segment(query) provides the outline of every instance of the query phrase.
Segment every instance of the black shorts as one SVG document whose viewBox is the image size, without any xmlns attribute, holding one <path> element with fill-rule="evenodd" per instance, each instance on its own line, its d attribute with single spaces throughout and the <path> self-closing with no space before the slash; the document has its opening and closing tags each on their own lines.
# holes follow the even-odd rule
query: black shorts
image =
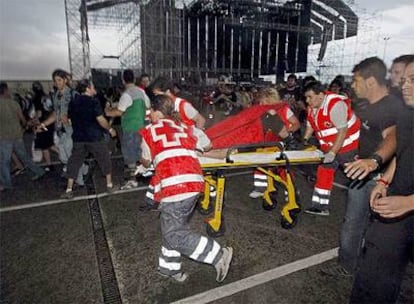
<svg viewBox="0 0 414 304">
<path fill-rule="evenodd" d="M 54 144 L 54 140 L 53 136 L 54 132 L 53 129 L 49 129 L 49 130 L 42 132 L 36 134 L 35 143 L 35 149 L 38 149 L 45 150 L 53 146 Z"/>
</svg>

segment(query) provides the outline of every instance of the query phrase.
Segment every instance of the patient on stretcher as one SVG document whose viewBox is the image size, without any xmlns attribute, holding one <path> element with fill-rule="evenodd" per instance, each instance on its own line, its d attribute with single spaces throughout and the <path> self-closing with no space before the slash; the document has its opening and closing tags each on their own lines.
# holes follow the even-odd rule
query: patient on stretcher
<svg viewBox="0 0 414 304">
<path fill-rule="evenodd" d="M 259 92 L 258 97 L 259 104 L 247 109 L 232 117 L 228 118 L 206 130 L 206 135 L 211 141 L 211 149 L 204 149 L 200 155 L 213 158 L 224 158 L 231 147 L 243 145 L 260 144 L 279 141 L 284 144 L 284 149 L 289 150 L 302 150 L 304 145 L 291 134 L 300 128 L 300 124 L 287 104 L 280 100 L 277 90 L 270 88 L 264 88 Z"/>
</svg>

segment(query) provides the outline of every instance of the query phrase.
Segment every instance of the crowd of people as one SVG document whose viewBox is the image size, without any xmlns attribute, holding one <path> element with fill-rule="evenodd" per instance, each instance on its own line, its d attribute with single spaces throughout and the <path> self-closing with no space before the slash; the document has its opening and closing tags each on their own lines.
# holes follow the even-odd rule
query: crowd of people
<svg viewBox="0 0 414 304">
<path fill-rule="evenodd" d="M 311 76 L 303 78 L 299 87 L 295 74 L 290 74 L 284 87 L 247 88 L 235 86 L 231 83 L 221 83 L 211 95 L 204 97 L 209 105 L 221 107 L 226 117 L 250 109 L 265 109 L 264 112 L 248 110 L 257 116 L 256 130 L 242 134 L 253 143 L 258 141 L 281 140 L 288 147 L 299 149 L 310 142 L 316 144 L 323 153 L 322 163 L 316 168 L 316 180 L 311 198 L 304 212 L 318 216 L 330 216 L 329 204 L 336 171 L 342 170 L 349 180 L 346 210 L 339 236 L 339 258 L 337 264 L 322 271 L 330 275 L 355 276 L 350 303 L 394 303 L 397 299 L 405 269 L 414 254 L 414 181 L 413 151 L 414 146 L 414 54 L 401 55 L 393 61 L 388 80 L 386 64 L 377 57 L 367 58 L 354 66 L 352 84 L 348 87 L 340 74 L 326 87 Z M 204 131 L 206 120 L 191 102 L 181 97 L 181 85 L 161 75 L 151 82 L 149 75 L 143 74 L 136 80 L 132 70 L 124 70 L 123 75 L 124 90 L 117 101 L 108 93 L 103 103 L 97 99 L 94 84 L 86 79 L 78 81 L 75 90 L 70 74 L 63 70 L 57 70 L 52 73 L 55 89 L 49 96 L 38 82 L 33 83 L 33 101 L 36 114 L 26 118 L 19 104 L 11 99 L 6 82 L 0 84 L 0 190 L 12 189 L 11 165 L 12 155 L 34 174 L 33 180 L 38 180 L 50 169 L 51 151 L 56 151 L 63 166 L 63 175 L 67 180 L 67 187 L 61 197 L 68 200 L 74 196 L 74 185 L 84 185 L 83 177 L 89 169 L 84 160 L 90 153 L 94 156 L 106 180 L 107 191 L 112 192 L 118 189 L 112 179 L 112 169 L 108 139 L 118 136 L 124 163 L 124 184 L 119 188 L 123 190 L 139 187 L 135 174 L 146 171 L 142 167 L 153 167 L 155 172 L 151 179 L 142 210 L 158 209 L 161 213 L 162 244 L 159 259 L 159 273 L 181 282 L 189 276 L 181 270 L 180 255 L 214 266 L 217 272 L 217 281 L 222 282 L 228 273 L 233 253 L 233 248 L 219 245 L 216 241 L 191 231 L 188 221 L 200 194 L 204 191 L 204 181 L 198 156 L 214 157 L 222 152 Z M 24 148 L 21 130 L 30 128 L 36 133 L 35 147 L 41 150 L 46 166 L 42 168 L 35 164 Z M 254 189 L 249 195 L 253 198 L 261 198 L 267 185 L 264 177 L 257 171 L 254 175 Z M 120 127 L 116 127 L 114 119 L 120 119 Z M 274 109 L 264 107 L 282 104 Z"/>
</svg>

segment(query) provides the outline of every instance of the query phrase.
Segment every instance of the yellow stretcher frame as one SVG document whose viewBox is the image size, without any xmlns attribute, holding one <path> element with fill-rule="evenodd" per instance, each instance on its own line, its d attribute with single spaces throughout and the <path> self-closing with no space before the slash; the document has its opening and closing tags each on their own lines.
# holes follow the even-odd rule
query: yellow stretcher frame
<svg viewBox="0 0 414 304">
<path fill-rule="evenodd" d="M 290 171 L 290 166 L 294 165 L 317 164 L 321 162 L 323 153 L 313 147 L 300 151 L 283 151 L 280 144 L 271 143 L 259 146 L 253 145 L 234 147 L 228 150 L 226 160 L 213 159 L 200 157 L 200 162 L 204 172 L 205 185 L 204 196 L 199 205 L 199 211 L 203 214 L 209 214 L 213 209 L 213 205 L 210 200 L 210 185 L 216 189 L 216 196 L 214 202 L 214 210 L 213 217 L 206 219 L 206 230 L 209 236 L 214 237 L 218 237 L 223 235 L 225 231 L 225 227 L 222 213 L 223 209 L 226 177 L 224 173 L 227 169 L 254 168 L 267 175 L 268 185 L 263 197 L 263 208 L 267 210 L 275 209 L 276 205 L 272 198 L 272 193 L 276 192 L 275 182 L 282 184 L 285 188 L 287 193 L 286 201 L 281 210 L 281 226 L 286 229 L 291 229 L 296 225 L 298 215 L 301 209 L 297 202 L 296 192 Z M 234 153 L 234 151 L 261 147 L 272 147 L 274 149 L 251 152 Z M 283 179 L 272 170 L 277 167 L 285 167 L 286 180 Z M 301 158 L 297 155 L 306 155 Z M 254 161 L 246 161 L 251 158 Z"/>
</svg>

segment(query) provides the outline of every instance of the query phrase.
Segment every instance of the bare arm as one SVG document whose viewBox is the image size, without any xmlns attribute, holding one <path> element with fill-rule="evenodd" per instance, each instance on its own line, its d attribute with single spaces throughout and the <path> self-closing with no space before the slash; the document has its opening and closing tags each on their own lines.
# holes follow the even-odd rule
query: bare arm
<svg viewBox="0 0 414 304">
<path fill-rule="evenodd" d="M 49 115 L 47 119 L 46 119 L 42 122 L 40 123 L 43 123 L 46 127 L 54 123 L 55 123 L 56 119 L 56 113 L 55 111 L 51 111 L 53 112 Z"/>
<path fill-rule="evenodd" d="M 314 131 L 312 127 L 309 125 L 307 125 L 306 128 L 304 135 L 304 140 L 309 140 L 309 139 L 312 135 Z"/>
<path fill-rule="evenodd" d="M 101 116 L 97 116 L 96 119 L 100 126 L 105 129 L 108 130 L 110 129 L 110 126 L 108 122 L 103 115 L 99 115 Z"/>
<path fill-rule="evenodd" d="M 140 161 L 142 165 L 146 168 L 150 167 L 152 162 L 151 158 L 151 154 L 150 149 L 148 145 L 145 140 L 146 139 L 142 139 L 141 146 L 141 150 L 142 152 Z"/>
<path fill-rule="evenodd" d="M 193 119 L 195 122 L 197 128 L 202 129 L 204 128 L 206 120 L 205 119 L 202 115 L 198 113 Z"/>
<path fill-rule="evenodd" d="M 375 153 L 382 157 L 383 161 L 386 162 L 392 158 L 396 150 L 397 145 L 396 134 L 396 126 L 391 126 L 384 130 L 383 130 L 382 134 L 383 140 L 379 147 Z"/>
<path fill-rule="evenodd" d="M 293 132 L 297 131 L 300 127 L 300 123 L 298 119 L 297 119 L 295 115 L 293 115 L 288 119 L 290 123 L 290 124 L 287 130 L 289 131 L 287 132 Z"/>
<path fill-rule="evenodd" d="M 106 119 L 103 115 L 99 115 L 101 116 L 97 116 L 96 119 L 100 126 L 108 131 L 111 135 L 111 136 L 115 136 L 116 134 L 114 129 L 112 129 L 110 125 Z"/>
<path fill-rule="evenodd" d="M 117 108 L 106 108 L 105 111 L 106 116 L 111 117 L 118 117 L 122 116 L 124 112 L 120 110 Z"/>
<path fill-rule="evenodd" d="M 336 138 L 332 147 L 330 150 L 330 152 L 334 153 L 336 155 L 341 148 L 344 142 L 348 128 L 346 127 L 344 128 L 338 129 L 338 132 Z"/>
</svg>

